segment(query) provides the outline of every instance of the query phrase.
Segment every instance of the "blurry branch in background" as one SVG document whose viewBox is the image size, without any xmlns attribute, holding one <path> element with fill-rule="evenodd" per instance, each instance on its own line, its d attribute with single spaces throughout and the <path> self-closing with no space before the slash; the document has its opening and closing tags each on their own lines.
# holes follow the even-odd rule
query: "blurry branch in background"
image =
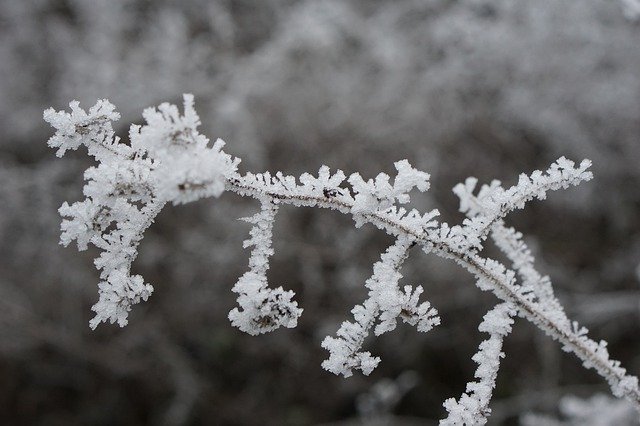
<svg viewBox="0 0 640 426">
<path fill-rule="evenodd" d="M 597 394 L 589 398 L 585 399 L 574 396 L 565 396 L 560 399 L 560 409 L 563 419 L 561 420 L 548 416 L 532 414 L 526 414 L 521 417 L 521 424 L 524 426 L 599 426 L 636 424 L 638 415 L 637 410 L 627 401 L 615 399 L 603 394 Z"/>
<path fill-rule="evenodd" d="M 623 9 L 625 16 L 629 19 L 633 21 L 637 21 L 640 17 L 640 0 L 622 0 Z"/>
<path fill-rule="evenodd" d="M 420 380 L 417 373 L 413 371 L 405 371 L 394 380 L 387 378 L 379 381 L 373 385 L 369 391 L 358 396 L 356 400 L 356 408 L 363 423 L 369 425 L 374 425 L 378 424 L 382 425 L 389 424 L 394 409 L 406 394 L 410 391 L 418 384 Z"/>
</svg>

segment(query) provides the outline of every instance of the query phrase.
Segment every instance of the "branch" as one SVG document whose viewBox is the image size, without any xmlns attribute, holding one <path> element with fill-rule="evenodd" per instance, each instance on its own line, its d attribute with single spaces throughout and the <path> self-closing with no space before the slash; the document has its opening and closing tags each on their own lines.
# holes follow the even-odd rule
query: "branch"
<svg viewBox="0 0 640 426">
<path fill-rule="evenodd" d="M 86 113 L 72 102 L 72 114 L 47 110 L 44 117 L 58 130 L 49 142 L 61 152 L 84 144 L 101 164 L 86 174 L 85 201 L 61 208 L 61 214 L 71 218 L 63 221 L 63 245 L 75 239 L 82 250 L 89 241 L 104 251 L 95 263 L 101 269 L 100 300 L 94 307 L 97 314 L 91 325 L 108 320 L 125 325 L 131 305 L 148 296 L 153 288 L 129 272 L 142 234 L 165 203 L 181 204 L 205 197 L 218 197 L 225 190 L 261 201 L 262 211 L 250 220 L 254 225 L 248 245 L 254 246 L 248 271 L 235 286 L 242 311 L 235 309 L 230 315 L 233 324 L 252 334 L 270 330 L 280 325 L 293 326 L 301 311 L 291 299 L 293 293 L 267 289 L 265 275 L 271 248 L 272 223 L 279 204 L 333 209 L 352 216 L 358 228 L 367 222 L 395 237 L 395 243 L 374 267 L 374 275 L 365 283 L 370 297 L 353 311 L 357 324 L 344 322 L 337 339 L 330 338 L 323 343 L 332 353 L 324 366 L 337 374 L 350 375 L 352 368 L 361 368 L 366 375 L 380 360 L 358 350 L 377 317 L 376 335 L 392 329 L 398 316 L 426 331 L 438 323 L 436 313 L 428 303 L 417 304 L 422 288 L 399 290 L 399 269 L 410 247 L 419 245 L 424 251 L 454 261 L 473 275 L 480 289 L 493 292 L 501 301 L 541 329 L 606 379 L 617 397 L 625 397 L 640 407 L 640 392 L 637 378 L 626 374 L 619 362 L 610 359 L 604 342 L 597 343 L 586 336 L 586 329 L 569 322 L 546 281 L 533 268 L 530 253 L 515 231 L 504 228 L 502 217 L 532 198 L 544 198 L 547 191 L 563 188 L 591 179 L 588 159 L 574 169 L 574 163 L 561 157 L 545 174 L 536 170 L 531 176 L 522 175 L 518 184 L 507 191 L 495 184 L 480 190 L 486 197 L 473 196 L 474 180 L 455 190 L 461 197 L 461 207 L 471 216 L 460 227 L 436 222 L 437 209 L 423 214 L 415 210 L 408 211 L 400 206 L 410 201 L 409 193 L 414 187 L 423 192 L 429 188 L 428 174 L 415 169 L 405 160 L 395 163 L 397 174 L 393 180 L 383 172 L 366 182 L 357 172 L 349 176 L 350 187 L 342 186 L 346 175 L 339 170 L 332 175 L 328 167 L 321 167 L 317 177 L 305 173 L 299 179 L 279 173 L 237 173 L 238 160 L 223 152 L 224 141 L 218 140 L 210 147 L 209 140 L 197 131 L 200 121 L 193 107 L 193 96 L 185 95 L 183 116 L 174 105 L 165 104 L 146 110 L 143 115 L 147 122 L 144 126 L 131 126 L 131 146 L 122 144 L 114 137 L 109 120 L 117 118 L 112 106 L 104 101 Z M 518 285 L 516 273 L 495 260 L 478 255 L 488 231 L 512 261 L 523 283 Z M 362 356 L 353 364 L 348 356 L 358 353 Z M 330 357 L 339 353 L 346 356 L 339 362 Z M 104 110 L 109 112 L 108 120 L 102 119 Z"/>
</svg>

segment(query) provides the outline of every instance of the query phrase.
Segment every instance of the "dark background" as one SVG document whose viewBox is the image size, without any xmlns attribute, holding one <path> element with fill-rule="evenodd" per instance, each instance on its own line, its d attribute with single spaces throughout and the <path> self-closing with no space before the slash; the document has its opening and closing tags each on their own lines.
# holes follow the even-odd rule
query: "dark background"
<svg viewBox="0 0 640 426">
<path fill-rule="evenodd" d="M 545 168 L 559 156 L 593 160 L 594 181 L 549 197 L 509 216 L 508 223 L 526 234 L 542 273 L 550 275 L 568 314 L 588 327 L 593 338 L 608 340 L 611 354 L 635 375 L 640 374 L 640 295 L 640 24 L 625 17 L 617 1 L 585 0 L 271 1 L 4 0 L 0 4 L 0 423 L 10 425 L 276 425 L 341 424 L 358 418 L 358 404 L 399 376 L 417 379 L 397 404 L 382 404 L 379 413 L 393 412 L 388 424 L 429 424 L 444 415 L 443 399 L 460 396 L 476 367 L 470 359 L 483 337 L 476 327 L 497 299 L 476 289 L 472 277 L 452 264 L 415 252 L 405 265 L 403 282 L 425 286 L 425 296 L 441 313 L 443 325 L 424 335 L 405 325 L 366 344 L 383 361 L 370 377 L 337 378 L 319 367 L 326 354 L 319 342 L 350 317 L 349 309 L 365 297 L 364 281 L 391 239 L 370 226 L 356 230 L 351 219 L 334 212 L 284 207 L 278 216 L 274 236 L 275 254 L 269 274 L 272 284 L 294 289 L 305 311 L 297 328 L 252 338 L 231 327 L 225 315 L 236 305 L 230 289 L 246 268 L 248 253 L 241 248 L 250 227 L 235 219 L 255 213 L 258 204 L 231 194 L 179 207 L 167 207 L 147 234 L 133 268 L 156 287 L 150 301 L 134 307 L 127 328 L 104 325 L 92 333 L 88 326 L 99 277 L 91 262 L 97 251 L 59 247 L 59 204 L 82 198 L 82 171 L 92 163 L 82 151 L 58 160 L 45 142 L 52 133 L 41 117 L 49 105 L 61 110 L 74 98 L 87 108 L 100 98 L 109 98 L 123 115 L 116 128 L 124 139 L 129 124 L 141 122 L 141 109 L 165 101 L 180 102 L 183 92 L 195 93 L 203 134 L 228 141 L 226 151 L 243 159 L 242 171 L 281 170 L 289 175 L 316 171 L 322 164 L 371 177 L 381 171 L 393 172 L 393 162 L 407 157 L 414 166 L 432 173 L 432 191 L 413 199 L 418 209 L 439 208 L 445 221 L 462 221 L 451 187 L 469 176 L 515 184 L 518 173 Z M 555 415 L 562 395 L 610 394 L 606 382 L 522 319 L 505 342 L 506 357 L 499 374 L 490 424 L 516 424 L 520 415 L 530 411 Z"/>
</svg>

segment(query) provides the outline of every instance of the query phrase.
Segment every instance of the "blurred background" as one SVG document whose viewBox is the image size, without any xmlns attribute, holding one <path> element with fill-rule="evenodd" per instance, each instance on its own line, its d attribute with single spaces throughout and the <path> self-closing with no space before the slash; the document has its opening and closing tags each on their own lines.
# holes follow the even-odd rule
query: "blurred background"
<svg viewBox="0 0 640 426">
<path fill-rule="evenodd" d="M 441 312 L 443 325 L 424 335 L 405 325 L 365 345 L 383 361 L 369 377 L 338 378 L 319 367 L 327 354 L 319 345 L 365 296 L 363 283 L 391 239 L 369 225 L 356 231 L 350 218 L 330 211 L 282 208 L 274 232 L 275 255 L 269 272 L 271 283 L 293 289 L 305 311 L 297 328 L 252 338 L 231 327 L 225 316 L 236 304 L 230 289 L 246 268 L 248 253 L 241 248 L 250 226 L 235 219 L 255 213 L 258 204 L 231 194 L 179 207 L 166 207 L 147 234 L 133 268 L 156 287 L 150 302 L 135 306 L 126 329 L 102 324 L 94 333 L 87 327 L 97 295 L 98 274 L 91 261 L 97 254 L 59 246 L 59 205 L 82 198 L 82 172 L 92 163 L 83 151 L 58 159 L 45 143 L 52 132 L 41 119 L 44 108 L 64 109 L 75 98 L 86 108 L 106 97 L 123 113 L 116 130 L 125 140 L 129 124 L 141 122 L 141 109 L 166 101 L 180 103 L 183 92 L 194 93 L 204 135 L 228 141 L 227 152 L 242 158 L 242 171 L 281 170 L 289 175 L 316 171 L 322 164 L 371 177 L 381 171 L 393 172 L 393 162 L 404 158 L 432 175 L 432 191 L 412 199 L 418 209 L 439 208 L 445 221 L 462 221 L 452 187 L 469 176 L 515 184 L 518 173 L 545 168 L 559 156 L 593 159 L 595 179 L 510 215 L 508 222 L 526 235 L 542 274 L 549 274 L 570 317 L 583 322 L 594 339 L 607 339 L 611 355 L 637 376 L 640 370 L 640 24 L 626 17 L 620 1 L 451 0 L 345 1 L 4 0 L 0 10 L 0 425 L 331 425 L 354 424 L 432 424 L 444 415 L 443 399 L 460 396 L 477 367 L 470 358 L 484 337 L 476 327 L 497 299 L 476 289 L 472 277 L 452 264 L 415 252 L 403 270 L 405 284 L 423 284 L 426 298 Z M 610 391 L 603 380 L 524 320 L 518 320 L 506 343 L 489 424 L 557 424 L 525 413 L 557 417 L 582 399 Z M 601 395 L 599 413 L 627 409 Z M 499 256 L 490 246 L 487 255 Z"/>
</svg>

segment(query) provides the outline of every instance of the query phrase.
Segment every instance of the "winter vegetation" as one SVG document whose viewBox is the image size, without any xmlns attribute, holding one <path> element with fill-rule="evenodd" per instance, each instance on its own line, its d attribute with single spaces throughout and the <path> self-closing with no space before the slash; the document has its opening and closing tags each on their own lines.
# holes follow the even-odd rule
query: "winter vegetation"
<svg viewBox="0 0 640 426">
<path fill-rule="evenodd" d="M 423 425 L 488 414 L 487 424 L 637 425 L 636 404 L 611 392 L 640 370 L 640 167 L 640 58 L 637 1 L 428 0 L 424 1 L 246 0 L 11 0 L 0 2 L 0 254 L 0 424 L 191 425 Z M 511 285 L 502 291 L 469 264 L 388 224 L 372 223 L 371 210 L 412 230 L 431 222 L 423 234 L 474 256 L 479 266 Z M 583 158 L 593 160 L 577 186 L 552 190 L 551 174 L 581 170 Z M 133 158 L 117 160 L 94 143 L 72 152 L 88 139 L 113 143 Z M 284 199 L 271 202 L 272 196 L 298 191 L 320 198 L 314 207 Z M 78 139 L 59 139 L 65 157 L 58 160 L 44 142 L 55 133 L 71 136 L 76 130 Z M 163 148 L 167 130 L 195 128 L 194 135 L 174 134 L 179 147 Z M 538 313 L 559 326 L 559 339 L 547 337 Z M 251 191 L 246 193 L 218 172 L 236 173 Z M 511 211 L 511 203 L 523 184 L 524 208 Z M 176 186 L 188 179 L 206 179 L 207 185 Z M 194 93 L 195 106 L 185 108 L 182 93 Z M 582 366 L 586 353 L 598 354 L 590 369 Z M 509 310 L 525 301 L 535 311 Z M 51 106 L 48 119 L 63 129 L 53 128 L 41 116 Z M 82 228 L 97 213 L 96 229 Z M 200 121 L 186 112 L 196 108 Z M 567 336 L 579 339 L 567 348 Z"/>
<path fill-rule="evenodd" d="M 131 267 L 144 234 L 166 203 L 182 204 L 208 197 L 218 197 L 226 190 L 260 201 L 260 212 L 244 220 L 254 225 L 243 247 L 252 247 L 248 270 L 233 287 L 239 306 L 228 313 L 231 324 L 254 336 L 280 328 L 295 328 L 303 309 L 299 308 L 292 291 L 269 287 L 267 277 L 272 249 L 273 224 L 280 205 L 333 209 L 352 216 L 358 229 L 368 222 L 396 238 L 373 267 L 373 274 L 365 283 L 369 297 L 351 310 L 355 322 L 344 321 L 334 337 L 326 337 L 321 344 L 330 354 L 322 365 L 329 372 L 349 378 L 356 369 L 368 376 L 382 360 L 362 350 L 371 329 L 377 337 L 396 328 L 398 318 L 425 333 L 441 323 L 437 312 L 428 301 L 419 301 L 424 287 L 400 286 L 400 268 L 414 246 L 454 262 L 472 274 L 481 290 L 490 291 L 502 301 L 485 315 L 478 329 L 489 335 L 472 359 L 479 365 L 475 375 L 477 382 L 469 382 L 460 400 L 447 399 L 444 404 L 448 414 L 442 425 L 484 425 L 491 412 L 489 405 L 503 352 L 503 339 L 511 333 L 514 315 L 527 319 L 577 357 L 607 380 L 614 395 L 634 403 L 640 412 L 640 391 L 637 377 L 627 374 L 618 361 L 610 359 L 606 342 L 588 339 L 586 329 L 569 320 L 553 291 L 549 277 L 539 275 L 533 264 L 533 256 L 517 231 L 504 225 L 505 216 L 534 199 L 545 199 L 549 191 L 564 189 L 592 179 L 589 159 L 577 164 L 561 156 L 547 171 L 520 175 L 517 184 L 506 189 L 496 180 L 474 192 L 478 179 L 471 177 L 453 189 L 460 200 L 460 211 L 468 216 L 460 226 L 437 221 L 437 209 L 423 213 L 400 206 L 409 203 L 411 190 L 428 191 L 430 174 L 414 169 L 406 159 L 395 163 L 396 177 L 382 173 L 365 181 L 357 171 L 347 178 L 341 169 L 332 174 L 328 166 L 321 166 L 317 177 L 306 173 L 297 178 L 281 173 L 238 173 L 239 159 L 224 153 L 221 138 L 211 145 L 207 137 L 199 133 L 200 119 L 194 108 L 194 95 L 184 95 L 184 113 L 169 103 L 144 110 L 145 125 L 131 125 L 128 145 L 115 136 L 111 123 L 119 118 L 114 106 L 104 99 L 85 112 L 75 100 L 70 104 L 71 112 L 46 110 L 43 118 L 57 130 L 48 143 L 60 156 L 83 145 L 99 164 L 85 171 L 84 201 L 61 205 L 63 246 L 77 240 L 78 250 L 86 250 L 89 242 L 102 251 L 94 262 L 100 272 L 99 301 L 91 308 L 96 314 L 90 323 L 91 329 L 106 321 L 125 326 L 132 306 L 149 297 L 154 288 L 139 275 L 131 275 Z M 480 255 L 489 234 L 512 264 L 512 270 L 493 259 Z"/>
</svg>

